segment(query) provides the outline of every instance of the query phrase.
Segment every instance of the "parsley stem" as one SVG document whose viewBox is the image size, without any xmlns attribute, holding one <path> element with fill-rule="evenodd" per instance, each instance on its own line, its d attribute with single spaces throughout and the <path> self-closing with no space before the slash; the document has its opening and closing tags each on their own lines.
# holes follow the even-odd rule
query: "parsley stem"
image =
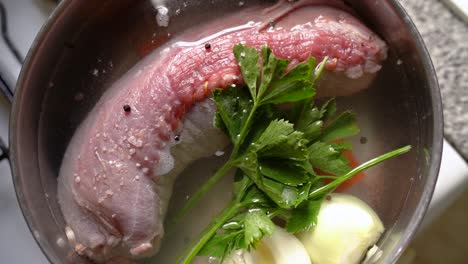
<svg viewBox="0 0 468 264">
<path fill-rule="evenodd" d="M 254 102 L 254 104 L 245 123 L 244 123 L 242 128 L 239 134 L 239 138 L 237 142 L 234 146 L 230 156 L 232 160 L 236 159 L 237 157 L 238 152 L 247 134 L 248 129 L 251 127 L 251 123 L 253 120 L 254 115 L 258 107 L 258 106 L 257 102 Z"/>
<path fill-rule="evenodd" d="M 318 197 L 328 192 L 333 190 L 341 184 L 347 180 L 351 178 L 360 172 L 365 170 L 378 164 L 386 160 L 400 155 L 406 153 L 411 149 L 410 145 L 403 147 L 384 154 L 368 161 L 353 169 L 344 175 L 339 177 L 335 180 L 322 187 L 316 189 L 309 193 L 309 199 Z"/>
<path fill-rule="evenodd" d="M 330 175 L 330 176 L 325 175 L 323 176 L 318 176 L 315 178 L 322 179 L 337 179 L 338 177 L 339 176 L 334 176 Z"/>
<path fill-rule="evenodd" d="M 202 198 L 205 193 L 209 191 L 209 189 L 221 179 L 232 167 L 231 160 L 229 160 L 207 181 L 194 193 L 183 207 L 174 218 L 173 223 L 174 224 L 178 223 L 197 202 Z"/>
<path fill-rule="evenodd" d="M 177 263 L 188 264 L 192 262 L 193 258 L 195 258 L 199 252 L 204 246 L 216 233 L 221 227 L 229 219 L 237 212 L 239 208 L 239 204 L 234 200 L 228 204 L 223 210 L 211 223 L 201 234 L 201 236 L 187 248 L 183 255 L 178 259 Z"/>
</svg>

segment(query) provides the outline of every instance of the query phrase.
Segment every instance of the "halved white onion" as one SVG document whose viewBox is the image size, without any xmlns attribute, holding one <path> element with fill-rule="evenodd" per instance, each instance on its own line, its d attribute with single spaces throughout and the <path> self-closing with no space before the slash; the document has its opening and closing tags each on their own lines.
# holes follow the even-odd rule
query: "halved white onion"
<svg viewBox="0 0 468 264">
<path fill-rule="evenodd" d="M 313 264 L 348 264 L 359 263 L 363 258 L 366 253 L 368 248 L 374 245 L 384 231 L 383 225 L 377 214 L 367 204 L 356 197 L 348 194 L 332 194 L 330 199 L 325 200 L 322 204 L 318 217 L 318 224 L 310 230 L 297 235 L 308 252 Z"/>
<path fill-rule="evenodd" d="M 292 264 L 290 263 L 299 264 L 311 264 L 309 256 L 303 245 L 298 238 L 279 227 L 276 227 L 274 233 L 270 236 L 263 238 L 256 249 L 250 252 L 244 250 L 240 250 L 233 253 L 225 263 L 228 264 Z"/>
</svg>

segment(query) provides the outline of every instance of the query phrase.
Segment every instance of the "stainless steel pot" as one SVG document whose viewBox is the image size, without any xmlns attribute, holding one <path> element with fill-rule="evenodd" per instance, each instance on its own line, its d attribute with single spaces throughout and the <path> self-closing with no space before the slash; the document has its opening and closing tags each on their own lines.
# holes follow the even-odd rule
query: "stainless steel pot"
<svg viewBox="0 0 468 264">
<path fill-rule="evenodd" d="M 62 157 L 68 142 L 77 126 L 106 88 L 141 58 L 146 53 L 182 30 L 210 18 L 211 9 L 215 8 L 218 15 L 240 9 L 238 1 L 203 1 L 199 0 L 169 1 L 170 11 L 181 9 L 181 13 L 173 17 L 169 28 L 157 28 L 155 18 L 155 12 L 149 1 L 117 0 L 98 1 L 88 0 L 77 1 L 65 0 L 60 3 L 37 37 L 27 57 L 18 82 L 11 115 L 10 142 L 10 157 L 17 196 L 26 221 L 47 258 L 53 263 L 86 263 L 87 261 L 77 256 L 65 241 L 63 219 L 56 200 L 56 180 Z M 367 144 L 359 144 L 359 137 L 355 143 L 356 156 L 363 160 L 404 144 L 412 144 L 414 148 L 412 152 L 370 170 L 366 178 L 351 190 L 370 203 L 382 218 L 387 229 L 379 244 L 384 251 L 381 263 L 392 263 L 396 261 L 411 239 L 422 219 L 429 203 L 436 181 L 441 158 L 443 131 L 442 108 L 436 76 L 428 53 L 419 34 L 408 16 L 396 0 L 348 0 L 350 4 L 367 24 L 386 40 L 390 47 L 390 57 L 372 88 L 351 97 L 338 99 L 341 109 L 350 108 L 357 112 L 362 130 L 362 136 L 367 138 Z"/>
</svg>

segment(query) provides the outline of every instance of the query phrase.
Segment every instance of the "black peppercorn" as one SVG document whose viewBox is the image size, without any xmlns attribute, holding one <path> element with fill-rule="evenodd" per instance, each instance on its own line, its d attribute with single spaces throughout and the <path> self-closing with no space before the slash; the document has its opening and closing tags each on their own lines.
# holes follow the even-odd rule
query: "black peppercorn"
<svg viewBox="0 0 468 264">
<path fill-rule="evenodd" d="M 363 136 L 363 137 L 360 138 L 360 143 L 362 144 L 366 144 L 367 142 L 367 138 Z"/>
<path fill-rule="evenodd" d="M 131 110 L 131 109 L 130 105 L 126 104 L 123 106 L 123 110 L 126 112 L 130 112 Z"/>
<path fill-rule="evenodd" d="M 206 50 L 211 49 L 211 44 L 210 43 L 206 43 L 205 46 L 205 48 Z"/>
</svg>

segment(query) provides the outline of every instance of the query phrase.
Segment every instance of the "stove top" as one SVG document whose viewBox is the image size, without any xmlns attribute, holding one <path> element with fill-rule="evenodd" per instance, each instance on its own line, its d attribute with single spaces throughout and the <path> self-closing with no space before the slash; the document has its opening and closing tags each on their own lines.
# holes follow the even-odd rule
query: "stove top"
<svg viewBox="0 0 468 264">
<path fill-rule="evenodd" d="M 0 89 L 10 88 L 12 93 L 21 68 L 21 64 L 34 38 L 54 7 L 54 1 L 34 1 L 0 0 L 0 26 L 2 37 L 0 41 Z M 13 187 L 9 165 L 6 161 L 0 161 L 0 235 L 0 255 L 4 263 L 47 263 L 47 259 L 43 255 L 33 239 L 33 235 L 28 230 L 18 205 Z M 421 230 L 442 213 L 458 196 L 468 185 L 468 165 L 448 143 L 444 140 L 444 149 L 442 157 L 442 163 L 438 181 L 435 192 Z M 5 97 L 0 96 L 0 138 L 6 140 L 8 136 L 8 120 L 10 103 Z"/>
</svg>

